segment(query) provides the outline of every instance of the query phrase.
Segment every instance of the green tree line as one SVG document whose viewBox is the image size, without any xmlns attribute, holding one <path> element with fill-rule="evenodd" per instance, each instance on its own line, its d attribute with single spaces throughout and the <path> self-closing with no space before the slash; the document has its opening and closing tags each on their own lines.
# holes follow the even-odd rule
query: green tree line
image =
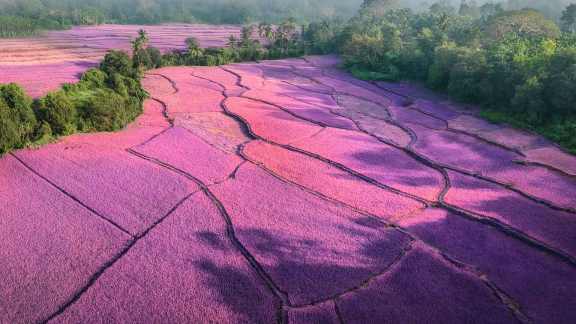
<svg viewBox="0 0 576 324">
<path fill-rule="evenodd" d="M 480 105 L 483 109 L 482 115 L 494 121 L 501 121 L 538 132 L 557 142 L 576 153 L 576 33 L 576 5 L 570 5 L 565 8 L 557 24 L 535 9 L 505 10 L 503 5 L 494 3 L 476 5 L 474 1 L 463 1 L 457 8 L 444 1 L 433 4 L 428 10 L 417 12 L 396 7 L 398 1 L 384 0 L 365 0 L 359 13 L 343 27 L 321 32 L 344 58 L 345 67 L 361 79 L 394 81 L 403 80 L 417 80 L 431 88 L 448 94 L 461 101 Z"/>
<path fill-rule="evenodd" d="M 77 83 L 63 85 L 61 89 L 35 100 L 26 95 L 23 89 L 16 84 L 0 84 L 0 154 L 16 149 L 32 145 L 40 145 L 51 141 L 58 137 L 80 132 L 115 131 L 121 129 L 134 120 L 143 110 L 143 103 L 147 95 L 140 81 L 146 70 L 175 65 L 213 66 L 237 62 L 290 57 L 304 55 L 306 48 L 297 25 L 292 19 L 274 26 L 268 24 L 252 25 L 244 27 L 240 38 L 230 37 L 229 46 L 224 48 L 201 48 L 193 37 L 186 40 L 187 49 L 163 54 L 157 49 L 148 45 L 149 39 L 145 31 L 141 30 L 137 38 L 132 41 L 132 53 L 128 54 L 122 51 L 108 51 L 98 68 L 87 70 Z M 261 44 L 260 39 L 264 39 L 266 44 Z"/>
<path fill-rule="evenodd" d="M 33 35 L 42 30 L 67 28 L 74 25 L 87 25 L 103 23 L 136 24 L 155 24 L 169 22 L 228 24 L 242 24 L 257 22 L 279 23 L 290 17 L 295 17 L 301 23 L 339 16 L 350 18 L 360 5 L 361 0 L 213 0 L 69 0 L 0 0 L 0 37 L 13 37 Z"/>
</svg>

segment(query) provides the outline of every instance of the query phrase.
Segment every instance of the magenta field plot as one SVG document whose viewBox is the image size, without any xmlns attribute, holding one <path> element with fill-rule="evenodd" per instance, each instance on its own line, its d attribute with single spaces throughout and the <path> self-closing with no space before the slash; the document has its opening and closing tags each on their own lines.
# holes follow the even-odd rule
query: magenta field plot
<svg viewBox="0 0 576 324">
<path fill-rule="evenodd" d="M 310 57 L 213 67 L 174 67 L 148 71 L 142 83 L 151 96 L 144 104 L 144 113 L 120 132 L 69 135 L 45 146 L 14 151 L 0 159 L 0 319 L 1 323 L 165 322 L 272 323 L 464 323 L 574 323 L 576 319 L 576 158 L 542 138 L 501 125 L 491 124 L 474 115 L 474 110 L 412 84 L 371 83 L 358 80 L 338 69 L 339 59 L 333 56 Z M 199 26 L 178 25 L 154 27 L 154 32 L 166 36 L 155 45 L 164 48 L 181 41 L 175 34 L 203 29 Z M 98 28 L 67 31 L 77 37 L 90 34 L 96 49 L 79 50 L 65 55 L 98 55 L 107 45 Z M 98 27 L 121 35 L 131 35 L 135 30 L 120 26 Z M 208 44 L 230 30 L 223 28 L 211 33 L 204 30 Z M 41 81 L 27 85 L 40 94 L 51 88 Z M 85 68 L 61 65 L 64 74 Z M 29 50 L 43 49 L 38 43 Z"/>
</svg>

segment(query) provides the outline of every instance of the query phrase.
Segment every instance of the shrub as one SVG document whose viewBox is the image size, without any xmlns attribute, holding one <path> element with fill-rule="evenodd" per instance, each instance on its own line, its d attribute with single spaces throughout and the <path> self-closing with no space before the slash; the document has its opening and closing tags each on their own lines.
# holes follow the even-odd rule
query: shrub
<svg viewBox="0 0 576 324">
<path fill-rule="evenodd" d="M 110 90 L 100 90 L 90 98 L 87 104 L 83 107 L 82 116 L 84 120 L 84 126 L 86 131 L 114 131 L 123 128 L 125 124 L 129 121 L 130 117 L 126 109 L 127 100 L 122 95 Z"/>
<path fill-rule="evenodd" d="M 151 65 L 147 67 L 151 69 L 162 67 L 162 55 L 159 49 L 158 49 L 154 47 L 148 47 L 146 50 L 150 60 Z"/>
<path fill-rule="evenodd" d="M 107 74 L 102 70 L 93 68 L 83 73 L 80 82 L 84 84 L 86 88 L 101 88 L 105 86 L 107 78 L 108 78 Z"/>
<path fill-rule="evenodd" d="M 15 84 L 11 83 L 12 84 L 0 85 L 0 97 L 9 109 L 10 119 L 16 124 L 18 137 L 17 141 L 21 146 L 30 139 L 32 133 L 36 126 L 36 118 L 32 106 L 32 99 L 28 96 L 27 96 L 22 88 Z"/>
<path fill-rule="evenodd" d="M 4 100 L 0 97 L 0 154 L 4 153 L 12 149 L 17 147 L 21 144 L 19 131 L 16 123 L 13 118 L 14 116 L 11 109 Z"/>
<path fill-rule="evenodd" d="M 38 114 L 44 122 L 45 121 L 50 126 L 51 132 L 55 135 L 67 135 L 75 132 L 77 125 L 77 110 L 73 103 L 66 94 L 66 93 L 62 91 L 49 93 L 39 101 Z"/>
<path fill-rule="evenodd" d="M 124 76 L 129 77 L 138 77 L 137 71 L 135 71 L 133 67 L 133 63 L 127 53 L 120 51 L 116 51 L 112 50 L 107 53 L 104 58 L 100 65 L 100 69 L 109 76 L 117 73 Z"/>
</svg>

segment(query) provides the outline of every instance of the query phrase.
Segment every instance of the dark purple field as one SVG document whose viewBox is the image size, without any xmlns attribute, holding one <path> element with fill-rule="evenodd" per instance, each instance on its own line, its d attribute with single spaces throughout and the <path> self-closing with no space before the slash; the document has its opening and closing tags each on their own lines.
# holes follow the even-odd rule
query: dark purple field
<svg viewBox="0 0 576 324">
<path fill-rule="evenodd" d="M 325 56 L 214 67 L 175 67 L 149 71 L 143 83 L 152 97 L 146 101 L 144 114 L 120 133 L 75 134 L 41 148 L 15 151 L 0 160 L 0 323 L 519 323 L 575 323 L 576 315 L 576 159 L 538 136 L 481 120 L 464 107 L 412 84 L 369 83 L 357 80 L 337 69 L 337 57 Z"/>
</svg>

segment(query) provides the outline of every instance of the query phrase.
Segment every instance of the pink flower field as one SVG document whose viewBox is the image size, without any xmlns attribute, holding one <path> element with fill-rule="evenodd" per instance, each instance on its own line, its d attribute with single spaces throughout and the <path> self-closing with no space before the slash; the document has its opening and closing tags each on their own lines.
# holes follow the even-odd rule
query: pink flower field
<svg viewBox="0 0 576 324">
<path fill-rule="evenodd" d="M 56 31 L 48 32 L 39 37 L 16 39 L 0 39 L 0 83 L 16 82 L 23 86 L 32 97 L 38 97 L 50 91 L 57 89 L 63 83 L 75 82 L 84 71 L 98 64 L 109 49 L 130 51 L 130 40 L 136 37 L 138 30 L 143 29 L 147 31 L 151 40 L 150 45 L 156 47 L 164 52 L 185 47 L 185 38 L 196 37 L 202 47 L 219 47 L 224 46 L 231 35 L 238 36 L 240 32 L 240 26 L 173 24 L 155 26 L 119 25 L 105 25 L 82 27 L 75 27 L 66 31 Z"/>
<path fill-rule="evenodd" d="M 529 323 L 575 323 L 576 311 L 576 159 L 538 136 L 480 120 L 467 108 L 412 84 L 367 83 L 338 70 L 339 59 L 329 55 L 302 58 L 214 67 L 176 67 L 148 71 L 143 83 L 150 96 L 139 119 L 118 133 L 75 134 L 40 148 L 15 151 L 0 159 L 0 316 L 0 323 Z M 51 55 L 18 65 L 2 55 L 1 67 L 38 69 L 46 79 L 51 68 L 59 66 L 62 80 L 92 64 L 108 48 L 132 35 L 137 27 L 102 26 L 65 31 L 63 44 L 53 44 Z M 150 28 L 161 49 L 179 45 L 188 32 L 202 33 L 202 26 L 173 25 Z M 204 31 L 203 45 L 217 45 L 234 27 L 223 27 L 212 33 Z M 59 83 L 37 81 L 24 84 L 39 95 Z M 30 50 L 42 51 L 55 32 L 45 38 L 29 40 Z M 34 79 L 29 73 L 11 75 Z M 105 40 L 107 32 L 119 37 Z M 70 63 L 83 56 L 83 64 Z M 82 46 L 70 48 L 73 39 Z M 23 46 L 20 39 L 9 46 Z"/>
</svg>

